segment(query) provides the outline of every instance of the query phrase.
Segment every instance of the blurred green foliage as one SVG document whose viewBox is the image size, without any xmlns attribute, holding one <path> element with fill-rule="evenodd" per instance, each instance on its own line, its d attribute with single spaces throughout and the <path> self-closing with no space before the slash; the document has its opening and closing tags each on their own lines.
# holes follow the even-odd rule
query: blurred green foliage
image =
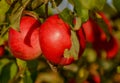
<svg viewBox="0 0 120 83">
<path fill-rule="evenodd" d="M 0 83 L 94 83 L 92 82 L 86 82 L 88 81 L 92 81 L 92 80 L 91 76 L 96 75 L 100 77 L 101 83 L 120 83 L 120 49 L 119 47 L 119 52 L 114 59 L 110 60 L 105 59 L 106 53 L 102 52 L 101 56 L 103 57 L 101 58 L 100 58 L 90 44 L 87 44 L 87 46 L 83 54 L 80 58 L 80 59 L 76 61 L 70 65 L 61 67 L 62 66 L 57 66 L 58 71 L 57 73 L 51 70 L 51 68 L 44 57 L 40 57 L 35 60 L 27 61 L 22 61 L 14 57 L 9 50 L 9 47 L 7 43 L 5 46 L 5 54 L 1 57 L 0 58 Z M 19 23 L 21 16 L 26 14 L 39 17 L 38 19 L 44 22 L 45 19 L 49 16 L 55 13 L 53 12 L 52 11 L 52 7 L 46 5 L 47 0 L 33 0 L 35 1 L 29 0 L 0 0 L 0 45 L 5 43 L 6 42 L 8 37 L 7 38 L 8 33 L 7 32 L 10 26 L 18 30 L 19 28 Z M 119 3 L 120 5 L 120 0 L 113 0 L 113 2 L 112 6 L 108 4 L 107 4 L 106 0 L 69 0 L 69 1 L 74 7 L 74 12 L 71 11 L 67 9 L 65 9 L 61 12 L 59 12 L 62 19 L 69 24 L 74 28 L 74 25 L 71 20 L 75 17 L 80 17 L 79 22 L 81 19 L 81 23 L 77 27 L 81 26 L 82 23 L 88 20 L 90 13 L 89 11 L 101 11 L 105 12 L 111 23 L 113 28 L 112 34 L 120 41 L 120 18 L 119 11 L 120 13 L 120 8 Z M 56 7 L 60 4 L 62 0 L 49 0 L 51 4 L 55 6 Z M 31 13 L 29 12 L 34 12 L 35 14 Z M 27 13 L 23 12 L 26 11 Z"/>
</svg>

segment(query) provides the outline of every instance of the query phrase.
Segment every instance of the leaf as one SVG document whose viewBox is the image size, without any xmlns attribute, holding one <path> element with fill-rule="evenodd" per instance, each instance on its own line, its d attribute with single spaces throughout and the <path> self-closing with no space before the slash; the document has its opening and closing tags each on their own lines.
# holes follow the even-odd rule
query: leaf
<svg viewBox="0 0 120 83">
<path fill-rule="evenodd" d="M 82 8 L 92 9 L 93 9 L 93 8 L 95 4 L 95 0 L 79 0 L 81 5 L 84 7 Z"/>
<path fill-rule="evenodd" d="M 38 13 L 40 18 L 45 18 L 46 13 L 45 9 L 45 5 L 43 5 L 41 6 L 34 11 L 37 13 Z M 48 16 L 53 15 L 53 14 L 51 6 L 48 5 Z"/>
<path fill-rule="evenodd" d="M 71 3 L 73 5 L 74 5 L 74 1 L 72 0 L 68 0 L 70 4 Z"/>
<path fill-rule="evenodd" d="M 61 18 L 67 23 L 71 26 L 69 27 L 73 27 L 73 20 L 74 16 L 73 16 L 71 11 L 67 8 L 66 8 L 59 14 L 60 18 Z"/>
<path fill-rule="evenodd" d="M 79 30 L 81 25 L 81 18 L 80 17 L 76 17 L 76 18 L 75 22 L 76 21 L 75 25 L 73 29 L 75 30 Z"/>
<path fill-rule="evenodd" d="M 93 7 L 99 10 L 102 10 L 106 2 L 106 0 L 94 0 L 95 2 L 95 7 Z"/>
<path fill-rule="evenodd" d="M 26 65 L 27 65 L 26 61 L 22 60 L 17 58 L 17 64 L 19 68 L 19 72 L 22 74 L 24 74 L 25 68 L 26 70 Z"/>
<path fill-rule="evenodd" d="M 11 65 L 10 70 L 10 79 L 11 79 L 15 78 L 13 77 L 16 76 L 18 68 L 15 62 Z M 14 70 L 14 71 L 13 72 L 13 70 Z"/>
<path fill-rule="evenodd" d="M 1 26 L 1 22 L 2 24 L 5 19 L 5 14 L 8 10 L 10 6 L 6 3 L 6 0 L 0 0 L 0 24 Z"/>
<path fill-rule="evenodd" d="M 70 49 L 71 50 L 65 49 L 64 53 L 64 57 L 68 57 L 73 56 L 75 60 L 77 60 L 79 55 L 80 46 L 79 41 L 77 37 L 76 32 L 75 32 L 71 30 L 71 35 L 72 45 Z"/>
<path fill-rule="evenodd" d="M 82 20 L 82 23 L 88 20 L 89 16 L 89 12 L 88 9 L 86 9 L 82 8 L 80 12 L 81 12 L 81 15 L 80 16 Z"/>
<path fill-rule="evenodd" d="M 80 50 L 80 46 L 79 41 L 77 37 L 76 32 L 75 32 L 71 30 L 71 35 L 72 43 L 71 52 L 76 60 L 78 59 L 79 52 Z"/>
<path fill-rule="evenodd" d="M 37 8 L 43 4 L 44 3 L 43 0 L 33 0 L 31 3 L 31 9 L 33 10 Z"/>
<path fill-rule="evenodd" d="M 102 10 L 106 1 L 107 0 L 79 0 L 81 5 L 82 5 L 83 8 L 86 8 L 90 10 L 94 9 L 101 10 Z"/>
<path fill-rule="evenodd" d="M 32 79 L 31 78 L 31 74 L 29 70 L 26 70 L 24 78 L 24 83 L 33 83 Z"/>
<path fill-rule="evenodd" d="M 10 68 L 12 64 L 13 63 L 8 63 L 10 64 L 5 65 L 2 70 L 0 77 L 0 82 L 3 83 L 8 83 L 8 82 L 10 79 Z"/>
<path fill-rule="evenodd" d="M 17 83 L 15 82 L 19 83 L 23 82 L 24 76 L 24 74 L 26 70 L 27 65 L 26 67 L 27 64 L 26 61 L 24 61 L 20 59 L 17 58 L 16 61 L 17 59 L 18 71 L 18 72 L 14 80 L 13 79 L 13 83 Z"/>
<path fill-rule="evenodd" d="M 23 1 L 19 0 L 18 0 L 14 6 L 13 9 L 11 7 L 8 12 L 10 24 L 10 27 L 14 28 L 15 30 L 19 30 L 20 19 L 23 11 L 26 7 L 27 5 L 30 1 L 31 0 L 21 0 Z"/>
<path fill-rule="evenodd" d="M 88 21 L 86 20 L 89 18 L 88 9 L 83 7 L 82 6 L 79 0 L 75 0 L 73 1 L 74 3 L 74 9 L 77 14 L 77 16 L 81 17 L 82 22 Z"/>
<path fill-rule="evenodd" d="M 43 66 L 41 64 L 43 63 L 39 62 L 42 60 L 30 60 L 32 61 L 27 61 L 27 68 L 29 69 L 29 73 L 31 73 L 31 76 L 32 80 L 35 80 L 38 73 L 37 71 L 39 63 L 41 63 L 40 66 Z M 27 69 L 27 71 L 28 71 L 28 70 Z"/>
<path fill-rule="evenodd" d="M 120 0 L 112 0 L 113 2 L 113 4 L 117 10 L 118 11 L 120 12 L 120 5 L 119 7 L 120 3 Z"/>
<path fill-rule="evenodd" d="M 10 62 L 10 60 L 8 59 L 1 59 L 0 62 L 0 75 L 2 71 L 2 68 Z"/>
</svg>

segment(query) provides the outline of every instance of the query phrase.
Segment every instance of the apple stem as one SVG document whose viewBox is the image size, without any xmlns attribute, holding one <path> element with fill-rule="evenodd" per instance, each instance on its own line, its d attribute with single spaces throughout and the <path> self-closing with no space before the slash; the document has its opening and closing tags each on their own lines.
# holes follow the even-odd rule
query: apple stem
<svg viewBox="0 0 120 83">
<path fill-rule="evenodd" d="M 58 73 L 57 67 L 52 64 L 47 60 L 47 62 L 53 72 Z"/>
</svg>

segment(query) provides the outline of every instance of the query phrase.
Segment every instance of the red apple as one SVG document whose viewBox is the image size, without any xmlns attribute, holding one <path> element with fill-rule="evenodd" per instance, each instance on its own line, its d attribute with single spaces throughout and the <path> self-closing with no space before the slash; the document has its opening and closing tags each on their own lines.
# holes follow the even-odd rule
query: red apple
<svg viewBox="0 0 120 83">
<path fill-rule="evenodd" d="M 101 79 L 99 75 L 96 75 L 92 77 L 93 81 L 93 83 L 101 83 Z"/>
<path fill-rule="evenodd" d="M 117 38 L 115 38 L 115 37 L 111 35 L 111 39 L 110 40 L 105 42 L 103 46 L 103 48 L 106 52 L 107 54 L 107 58 L 110 59 L 114 58 L 117 54 L 119 50 L 119 44 Z"/>
<path fill-rule="evenodd" d="M 83 23 L 82 27 L 83 27 L 86 37 L 87 42 L 93 43 L 97 41 L 103 41 L 107 39 L 105 38 L 107 38 L 105 33 L 95 21 L 91 18 L 87 21 L 88 22 Z"/>
<path fill-rule="evenodd" d="M 109 59 L 115 57 L 115 56 L 118 52 L 119 47 L 118 49 L 118 43 L 116 38 L 114 38 L 114 37 L 111 32 L 112 32 L 112 27 L 109 21 L 105 15 L 105 14 L 101 12 L 99 13 L 103 20 L 107 25 L 110 33 L 111 39 L 110 37 L 110 41 L 107 41 L 107 37 L 105 33 L 102 29 L 96 22 L 94 22 L 96 21 L 91 18 L 86 22 L 82 25 L 83 28 L 85 32 L 87 42 L 93 43 L 92 44 L 93 46 L 96 51 L 97 51 L 98 55 L 100 54 L 101 50 L 102 50 L 106 51 L 107 55 L 107 59 L 108 57 Z"/>
<path fill-rule="evenodd" d="M 72 44 L 71 39 L 70 27 L 60 18 L 59 17 L 58 15 L 54 15 L 52 16 L 51 16 L 41 25 L 40 30 L 39 36 L 41 48 L 42 51 L 47 60 L 55 64 L 63 65 L 67 65 L 72 63 L 74 61 L 74 57 L 73 59 L 72 55 L 65 56 L 63 55 L 66 48 L 67 49 L 69 50 L 70 49 Z"/>
<path fill-rule="evenodd" d="M 38 20 L 30 16 L 23 16 L 21 19 L 20 23 L 20 27 L 19 29 L 21 30 L 17 31 L 12 28 L 9 29 L 9 33 L 8 42 L 10 49 L 13 55 L 17 58 L 19 58 L 25 60 L 31 60 L 36 58 L 42 53 L 41 50 L 39 42 L 39 28 L 38 28 L 41 24 Z"/>
<path fill-rule="evenodd" d="M 76 79 L 74 78 L 70 78 L 68 81 L 68 83 L 76 83 Z"/>
<path fill-rule="evenodd" d="M 3 56 L 5 52 L 4 45 L 0 45 L 0 57 L 2 57 Z"/>
<path fill-rule="evenodd" d="M 77 32 L 78 37 L 80 45 L 79 57 L 82 55 L 86 47 L 86 39 L 83 27 L 81 27 Z"/>
</svg>

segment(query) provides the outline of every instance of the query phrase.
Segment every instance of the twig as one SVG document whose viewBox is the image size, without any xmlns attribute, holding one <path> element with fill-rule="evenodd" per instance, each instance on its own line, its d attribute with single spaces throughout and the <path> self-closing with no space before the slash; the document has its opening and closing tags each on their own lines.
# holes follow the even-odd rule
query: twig
<svg viewBox="0 0 120 83">
<path fill-rule="evenodd" d="M 45 12 L 46 14 L 45 16 L 47 19 L 48 15 L 48 3 L 46 3 L 45 6 Z"/>
<path fill-rule="evenodd" d="M 56 4 L 54 0 L 50 0 L 52 4 L 52 5 L 58 12 L 59 13 L 60 13 L 59 9 L 58 9 Z"/>
<path fill-rule="evenodd" d="M 52 64 L 47 60 L 47 62 L 53 72 L 58 73 L 57 67 Z"/>
</svg>

